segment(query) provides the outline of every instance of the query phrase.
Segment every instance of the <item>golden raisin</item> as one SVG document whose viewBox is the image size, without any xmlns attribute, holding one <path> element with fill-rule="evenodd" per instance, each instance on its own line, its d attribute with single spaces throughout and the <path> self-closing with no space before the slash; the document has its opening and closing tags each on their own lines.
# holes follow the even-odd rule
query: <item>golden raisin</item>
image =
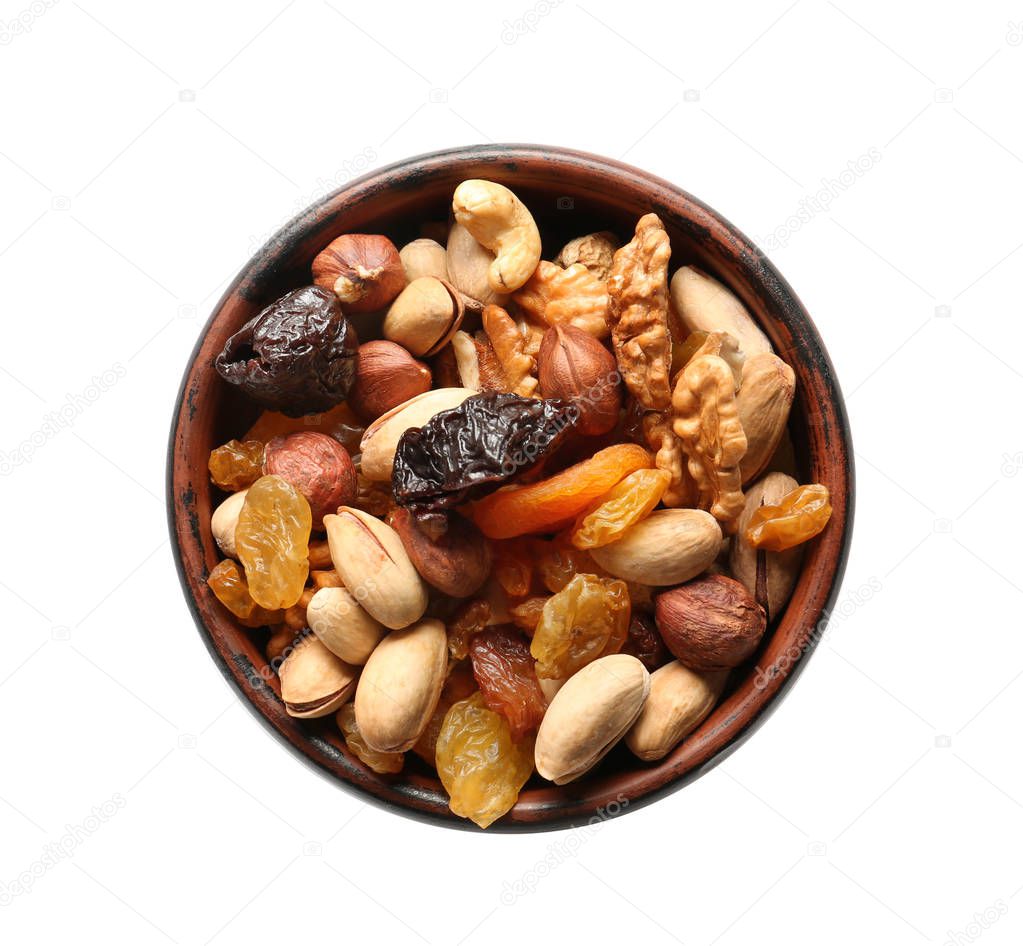
<svg viewBox="0 0 1023 946">
<path fill-rule="evenodd" d="M 244 626 L 254 628 L 281 622 L 284 618 L 283 611 L 268 611 L 259 606 L 253 599 L 250 593 L 244 576 L 234 560 L 227 559 L 219 563 L 211 571 L 207 579 L 207 584 L 219 601 L 235 615 Z"/>
<path fill-rule="evenodd" d="M 599 578 L 593 575 L 582 574 L 575 577 L 562 590 L 547 601 L 532 640 L 531 652 L 536 661 L 536 676 L 547 679 L 565 679 L 595 659 L 619 651 L 627 637 L 631 611 L 626 584 L 620 580 Z"/>
<path fill-rule="evenodd" d="M 762 505 L 754 511 L 745 533 L 746 538 L 754 548 L 775 552 L 780 552 L 798 545 L 818 535 L 826 526 L 832 513 L 828 488 L 820 484 L 801 485 L 785 495 L 777 505 Z"/>
<path fill-rule="evenodd" d="M 533 553 L 540 578 L 547 590 L 553 593 L 559 592 L 578 574 L 585 573 L 600 576 L 607 574 L 593 560 L 587 551 L 575 548 L 562 535 L 552 541 L 534 540 L 533 545 Z"/>
<path fill-rule="evenodd" d="M 628 475 L 603 496 L 586 512 L 576 520 L 571 539 L 574 546 L 580 550 L 604 546 L 618 539 L 628 528 L 648 515 L 656 507 L 671 481 L 671 475 L 667 471 L 658 469 L 640 469 Z"/>
<path fill-rule="evenodd" d="M 534 766 L 534 738 L 528 737 L 517 744 L 512 740 L 509 725 L 503 716 L 487 708 L 480 692 L 454 704 L 446 714 L 437 742 L 436 753 L 437 772 L 445 789 L 450 796 L 449 805 L 453 813 L 471 820 L 482 828 L 486 828 L 513 807 L 523 786 L 532 774 Z"/>
<path fill-rule="evenodd" d="M 292 607 L 301 597 L 309 572 L 309 541 L 312 519 L 309 504 L 296 489 L 280 477 L 269 475 L 260 478 L 250 487 L 239 515 L 235 536 L 235 543 L 238 556 L 244 567 L 250 593 L 258 605 L 271 610 Z"/>
<path fill-rule="evenodd" d="M 519 631 L 508 627 L 491 627 L 473 636 L 468 646 L 475 679 L 488 708 L 501 714 L 509 723 L 513 740 L 518 743 L 526 734 L 537 730 L 546 710 L 546 701 L 538 681 L 528 642 Z"/>
<path fill-rule="evenodd" d="M 422 734 L 411 750 L 432 767 L 436 768 L 436 744 L 447 712 L 455 703 L 468 697 L 477 690 L 471 664 L 469 660 L 461 660 L 449 664 L 447 677 L 443 686 L 437 707 Z"/>
<path fill-rule="evenodd" d="M 473 599 L 460 605 L 447 623 L 448 651 L 452 659 L 459 660 L 467 657 L 469 638 L 484 629 L 491 617 L 491 608 L 489 602 L 483 599 Z"/>
<path fill-rule="evenodd" d="M 231 440 L 211 452 L 208 463 L 209 472 L 212 480 L 217 486 L 226 491 L 235 492 L 247 488 L 261 476 L 264 457 L 264 442 L 257 440 Z"/>
<path fill-rule="evenodd" d="M 369 747 L 358 728 L 353 703 L 348 702 L 336 713 L 336 721 L 344 736 L 347 747 L 366 765 L 378 774 L 397 774 L 403 767 L 404 753 L 380 752 Z"/>
<path fill-rule="evenodd" d="M 522 535 L 558 531 L 573 520 L 591 504 L 627 475 L 639 469 L 654 467 L 653 455 L 636 444 L 619 444 L 599 451 L 591 457 L 539 482 L 500 490 L 475 504 L 472 515 L 480 529 L 490 538 L 509 538 Z"/>
<path fill-rule="evenodd" d="M 531 638 L 539 621 L 545 604 L 549 600 L 548 596 L 535 596 L 527 598 L 509 609 L 509 614 L 514 624 L 525 632 Z"/>
<path fill-rule="evenodd" d="M 533 561 L 529 541 L 521 538 L 502 541 L 494 544 L 493 549 L 494 559 L 493 574 L 500 586 L 509 597 L 518 598 L 527 595 L 531 589 L 533 572 Z"/>
</svg>

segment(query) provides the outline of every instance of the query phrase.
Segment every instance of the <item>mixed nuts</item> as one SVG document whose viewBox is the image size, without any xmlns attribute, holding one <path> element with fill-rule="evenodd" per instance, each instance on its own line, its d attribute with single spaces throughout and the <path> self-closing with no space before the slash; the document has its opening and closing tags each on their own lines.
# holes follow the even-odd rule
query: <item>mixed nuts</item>
<svg viewBox="0 0 1023 946">
<path fill-rule="evenodd" d="M 545 259 L 537 221 L 513 190 L 494 181 L 467 180 L 453 191 L 450 226 L 424 222 L 422 236 L 399 249 L 385 234 L 346 233 L 331 241 L 313 260 L 310 282 L 269 305 L 232 336 L 215 362 L 218 373 L 265 409 L 255 424 L 209 457 L 212 482 L 227 495 L 212 515 L 211 532 L 224 558 L 207 576 L 211 592 L 245 627 L 258 629 L 287 714 L 302 719 L 330 719 L 358 765 L 395 779 L 409 760 L 435 768 L 455 813 L 485 828 L 508 811 L 534 776 L 562 785 L 585 776 L 610 752 L 629 752 L 646 764 L 666 757 L 714 711 L 734 669 L 753 660 L 770 625 L 783 613 L 798 577 L 805 543 L 826 527 L 831 512 L 827 488 L 794 480 L 786 427 L 796 388 L 795 375 L 732 291 L 694 265 L 671 268 L 670 236 L 658 215 L 645 214 L 623 241 L 611 231 L 582 234 Z M 374 334 L 360 345 L 351 315 Z"/>
</svg>

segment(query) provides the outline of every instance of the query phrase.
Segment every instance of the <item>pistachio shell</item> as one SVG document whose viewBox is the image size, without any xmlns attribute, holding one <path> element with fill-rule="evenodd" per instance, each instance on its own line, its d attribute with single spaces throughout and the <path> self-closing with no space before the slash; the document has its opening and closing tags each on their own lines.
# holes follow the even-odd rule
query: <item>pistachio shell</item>
<svg viewBox="0 0 1023 946">
<path fill-rule="evenodd" d="M 785 431 L 795 390 L 795 376 L 792 368 L 773 353 L 762 353 L 746 360 L 742 370 L 741 381 L 736 403 L 740 421 L 747 438 L 747 450 L 741 461 L 741 475 L 744 484 L 751 482 L 768 466 Z"/>
<path fill-rule="evenodd" d="M 328 650 L 318 638 L 311 636 L 300 641 L 280 666 L 279 673 L 282 700 L 289 715 L 298 718 L 318 718 L 332 714 L 351 697 L 356 685 L 357 671 Z"/>
<path fill-rule="evenodd" d="M 460 325 L 464 314 L 464 306 L 460 295 L 450 283 L 433 276 L 423 276 L 408 284 L 391 305 L 384 320 L 382 332 L 385 338 L 401 345 L 415 356 L 432 356 L 443 348 Z"/>
<path fill-rule="evenodd" d="M 352 594 L 345 587 L 323 587 L 314 594 L 306 610 L 306 620 L 311 630 L 330 651 L 349 664 L 358 665 L 364 664 L 385 633 L 384 627 L 363 608 Z"/>
</svg>

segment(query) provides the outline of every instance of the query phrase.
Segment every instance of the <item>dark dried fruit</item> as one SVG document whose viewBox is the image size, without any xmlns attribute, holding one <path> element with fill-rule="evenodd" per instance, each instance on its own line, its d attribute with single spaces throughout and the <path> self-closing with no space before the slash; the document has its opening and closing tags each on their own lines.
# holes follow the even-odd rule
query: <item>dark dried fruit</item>
<svg viewBox="0 0 1023 946">
<path fill-rule="evenodd" d="M 262 406 L 292 417 L 328 410 L 346 398 L 354 377 L 358 342 L 354 328 L 342 311 L 339 301 L 333 293 L 315 285 L 290 292 L 267 307 L 230 338 L 214 362 L 218 373 Z"/>
<path fill-rule="evenodd" d="M 484 629 L 491 617 L 491 607 L 488 601 L 482 598 L 465 602 L 460 606 L 446 623 L 449 654 L 452 659 L 459 660 L 467 657 L 470 638 Z"/>
<path fill-rule="evenodd" d="M 620 651 L 635 657 L 641 661 L 648 671 L 652 672 L 670 661 L 672 657 L 656 628 L 653 618 L 646 614 L 634 612 L 630 621 L 627 638 Z"/>
<path fill-rule="evenodd" d="M 574 422 L 575 414 L 570 405 L 557 399 L 543 400 L 502 393 L 488 393 L 469 397 L 458 407 L 438 413 L 421 428 L 411 428 L 402 435 L 395 457 L 392 480 L 396 502 L 420 515 L 442 512 L 493 490 L 511 477 L 523 472 L 554 451 Z"/>
<path fill-rule="evenodd" d="M 546 712 L 546 701 L 538 681 L 528 642 L 518 631 L 507 627 L 491 627 L 473 636 L 469 643 L 469 651 L 475 678 L 488 708 L 504 716 L 510 727 L 513 741 L 518 742 L 527 734 L 536 730 Z"/>
</svg>

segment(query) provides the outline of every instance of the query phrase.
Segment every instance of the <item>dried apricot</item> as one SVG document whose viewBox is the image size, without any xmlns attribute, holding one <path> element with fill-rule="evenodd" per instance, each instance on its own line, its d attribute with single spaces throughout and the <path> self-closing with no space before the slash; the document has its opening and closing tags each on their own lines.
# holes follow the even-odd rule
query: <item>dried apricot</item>
<svg viewBox="0 0 1023 946">
<path fill-rule="evenodd" d="M 509 723 L 513 741 L 518 742 L 527 734 L 536 730 L 546 710 L 546 702 L 538 681 L 528 643 L 519 631 L 506 627 L 491 627 L 473 636 L 468 646 L 475 679 L 488 708 L 501 714 Z"/>
<path fill-rule="evenodd" d="M 557 531 L 576 517 L 623 478 L 636 470 L 654 467 L 654 458 L 650 452 L 635 444 L 619 444 L 601 450 L 591 457 L 548 478 L 529 485 L 503 489 L 474 504 L 472 514 L 477 524 L 488 537 L 501 539 L 523 535 Z"/>
<path fill-rule="evenodd" d="M 336 721 L 344 736 L 347 747 L 366 765 L 378 774 L 396 774 L 402 770 L 404 761 L 404 753 L 380 752 L 369 747 L 358 728 L 355 717 L 354 704 L 348 701 L 336 714 Z"/>
<path fill-rule="evenodd" d="M 221 603 L 246 627 L 259 627 L 282 622 L 285 618 L 282 611 L 268 611 L 258 605 L 251 596 L 244 576 L 236 563 L 230 559 L 226 559 L 213 568 L 207 578 L 207 584 Z"/>
<path fill-rule="evenodd" d="M 248 487 L 262 475 L 265 444 L 259 440 L 231 440 L 211 452 L 208 463 L 208 467 L 212 481 L 224 491 L 236 492 Z"/>
<path fill-rule="evenodd" d="M 480 692 L 454 704 L 446 714 L 437 742 L 436 753 L 436 767 L 442 783 L 450 797 L 449 806 L 456 815 L 470 819 L 482 828 L 486 828 L 513 807 L 523 786 L 532 774 L 534 767 L 534 739 L 529 737 L 516 744 L 512 739 L 509 724 L 504 717 L 487 708 Z"/>
<path fill-rule="evenodd" d="M 777 505 L 762 505 L 754 511 L 744 535 L 752 546 L 774 552 L 780 552 L 798 545 L 818 535 L 826 526 L 832 513 L 828 488 L 820 484 L 801 485 L 784 496 Z"/>
<path fill-rule="evenodd" d="M 599 578 L 593 575 L 582 574 L 575 577 L 546 603 L 532 640 L 531 652 L 536 661 L 536 676 L 547 679 L 565 679 L 596 659 L 619 651 L 627 637 L 631 611 L 626 584 L 620 580 Z"/>
<path fill-rule="evenodd" d="M 604 546 L 618 539 L 631 526 L 648 515 L 659 503 L 671 480 L 670 472 L 658 469 L 640 469 L 628 475 L 603 496 L 585 513 L 578 518 L 573 528 L 571 542 L 578 550 Z"/>
</svg>

